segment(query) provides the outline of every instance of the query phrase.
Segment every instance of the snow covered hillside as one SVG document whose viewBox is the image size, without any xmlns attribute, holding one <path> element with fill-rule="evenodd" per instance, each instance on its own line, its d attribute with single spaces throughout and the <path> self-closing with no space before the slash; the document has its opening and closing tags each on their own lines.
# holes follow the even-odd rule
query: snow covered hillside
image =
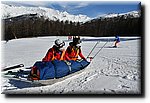
<svg viewBox="0 0 150 103">
<path fill-rule="evenodd" d="M 92 18 L 89 17 L 85 15 L 80 14 L 78 15 L 72 15 L 65 11 L 66 12 L 60 12 L 60 11 L 49 8 L 41 7 L 32 7 L 18 6 L 2 4 L 2 8 L 3 12 L 2 15 L 2 19 L 5 19 L 18 16 L 30 14 L 37 14 L 39 17 L 42 16 L 46 19 L 54 20 L 54 21 L 58 20 L 63 21 L 67 21 L 65 20 L 76 22 L 83 22 L 83 23 L 87 21 L 89 21 L 93 19 L 96 19 L 100 17 L 104 19 L 107 18 L 112 18 L 124 16 L 124 18 L 139 18 L 141 15 L 140 11 L 132 11 L 125 13 L 115 14 L 117 13 L 112 13 L 100 15 L 98 17 Z"/>
<path fill-rule="evenodd" d="M 122 13 L 119 14 L 118 12 L 118 14 L 114 13 L 105 14 L 101 15 L 99 15 L 99 17 L 104 18 L 111 18 L 124 16 L 124 18 L 128 18 L 126 17 L 133 18 L 139 18 L 141 15 L 140 11 L 130 11 L 132 12 Z"/>
<path fill-rule="evenodd" d="M 140 37 L 121 37 L 121 41 L 118 48 L 112 48 L 113 44 L 113 37 L 82 37 L 83 42 L 81 43 L 83 53 L 86 57 L 92 48 L 96 43 L 96 42 L 100 40 L 100 42 L 94 51 L 91 55 L 92 56 L 104 45 L 107 40 L 109 40 L 106 45 L 96 57 L 90 64 L 87 68 L 85 68 L 82 72 L 62 81 L 55 83 L 51 85 L 37 87 L 27 86 L 22 82 L 20 85 L 19 82 L 9 80 L 8 78 L 2 78 L 2 92 L 6 94 L 13 93 L 34 94 L 32 93 L 45 94 L 49 94 L 80 93 L 95 93 L 102 94 L 106 93 L 111 94 L 140 94 L 141 90 L 141 70 L 140 72 L 141 64 L 141 56 L 140 45 L 141 41 Z M 70 41 L 67 40 L 67 37 L 39 37 L 37 38 L 27 38 L 10 40 L 9 42 L 2 41 L 2 55 L 3 53 L 2 67 L 8 67 L 12 65 L 23 63 L 25 66 L 25 68 L 32 66 L 36 61 L 40 61 L 45 55 L 48 49 L 54 44 L 54 39 L 58 38 L 66 41 L 65 49 L 67 47 Z"/>
<path fill-rule="evenodd" d="M 18 6 L 10 5 L 2 4 L 2 11 L 3 11 L 2 15 L 2 19 L 6 19 L 9 18 L 23 15 L 28 14 L 37 14 L 39 17 L 42 16 L 46 19 L 54 20 L 55 22 L 56 20 L 63 21 L 67 21 L 65 20 L 76 22 L 85 22 L 91 19 L 85 15 L 80 15 L 82 14 L 76 15 L 72 15 L 66 12 L 60 12 L 60 11 L 49 8 L 41 7 L 32 7 Z"/>
</svg>

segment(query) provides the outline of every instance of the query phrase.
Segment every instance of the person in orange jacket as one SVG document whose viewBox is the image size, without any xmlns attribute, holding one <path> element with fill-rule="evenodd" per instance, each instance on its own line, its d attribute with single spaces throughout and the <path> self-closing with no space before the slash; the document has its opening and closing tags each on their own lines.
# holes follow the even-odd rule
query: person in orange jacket
<svg viewBox="0 0 150 103">
<path fill-rule="evenodd" d="M 56 41 L 55 39 L 55 45 L 51 48 L 49 49 L 46 55 L 42 60 L 43 61 L 47 61 L 45 62 L 56 60 L 64 60 L 65 50 L 60 49 L 65 45 L 65 42 L 60 40 L 61 39 L 57 39 Z"/>
<path fill-rule="evenodd" d="M 85 59 L 85 58 L 82 53 L 81 48 L 82 47 L 77 45 L 81 43 L 80 38 L 79 36 L 73 36 L 73 42 L 70 42 L 69 45 L 66 50 L 65 55 L 65 60 L 72 60 L 76 61 L 78 58 L 79 55 L 81 58 L 81 59 Z"/>
</svg>

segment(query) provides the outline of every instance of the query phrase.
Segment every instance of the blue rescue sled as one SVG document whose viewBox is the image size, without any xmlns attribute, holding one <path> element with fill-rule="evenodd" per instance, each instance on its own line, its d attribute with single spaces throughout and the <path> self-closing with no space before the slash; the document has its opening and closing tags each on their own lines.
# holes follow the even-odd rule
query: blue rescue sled
<svg viewBox="0 0 150 103">
<path fill-rule="evenodd" d="M 40 78 L 38 79 L 43 80 L 44 80 L 56 78 L 61 78 L 68 75 L 76 72 L 83 69 L 89 65 L 91 63 L 86 60 L 80 60 L 76 61 L 70 60 L 72 61 L 65 61 L 55 60 L 51 62 L 42 62 L 40 61 L 35 63 L 34 66 L 36 66 L 40 73 Z"/>
</svg>

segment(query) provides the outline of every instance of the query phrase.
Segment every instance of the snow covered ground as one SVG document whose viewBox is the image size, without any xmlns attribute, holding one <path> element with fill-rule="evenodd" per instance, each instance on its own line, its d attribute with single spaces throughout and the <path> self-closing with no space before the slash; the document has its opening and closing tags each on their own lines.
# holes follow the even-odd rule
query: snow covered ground
<svg viewBox="0 0 150 103">
<path fill-rule="evenodd" d="M 94 59 L 86 69 L 82 72 L 60 82 L 50 85 L 37 87 L 27 86 L 26 87 L 24 83 L 18 84 L 18 82 L 13 82 L 6 78 L 2 78 L 1 84 L 2 92 L 6 94 L 16 93 L 16 94 L 20 93 L 27 94 L 49 94 L 80 93 L 86 93 L 111 94 L 140 94 L 141 90 L 141 60 L 141 47 L 140 49 L 141 37 L 121 37 L 121 41 L 118 48 L 112 48 L 113 42 L 114 37 L 82 37 L 82 45 L 81 43 L 83 53 L 86 57 L 94 45 L 100 40 L 100 42 L 95 49 L 91 56 L 93 56 L 105 43 L 108 39 L 108 41 L 106 45 Z M 11 66 L 17 64 L 23 63 L 25 66 L 25 68 L 32 66 L 36 61 L 40 61 L 45 55 L 48 49 L 54 44 L 54 40 L 57 38 L 65 40 L 66 44 L 64 48 L 66 48 L 69 42 L 66 37 L 40 37 L 36 38 L 27 38 L 12 40 L 6 43 L 5 41 L 1 41 L 2 47 L 2 51 L 3 59 L 1 64 L 2 68 Z"/>
</svg>

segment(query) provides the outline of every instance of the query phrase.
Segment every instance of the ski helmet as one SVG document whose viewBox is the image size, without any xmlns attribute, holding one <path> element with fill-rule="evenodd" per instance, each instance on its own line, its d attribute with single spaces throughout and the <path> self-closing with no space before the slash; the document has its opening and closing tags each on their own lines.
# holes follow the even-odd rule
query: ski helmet
<svg viewBox="0 0 150 103">
<path fill-rule="evenodd" d="M 56 39 L 55 42 L 55 46 L 59 48 L 63 48 L 61 47 L 65 46 L 65 42 L 59 39 Z"/>
<path fill-rule="evenodd" d="M 73 43 L 78 44 L 80 44 L 81 43 L 80 36 L 73 36 Z"/>
</svg>

